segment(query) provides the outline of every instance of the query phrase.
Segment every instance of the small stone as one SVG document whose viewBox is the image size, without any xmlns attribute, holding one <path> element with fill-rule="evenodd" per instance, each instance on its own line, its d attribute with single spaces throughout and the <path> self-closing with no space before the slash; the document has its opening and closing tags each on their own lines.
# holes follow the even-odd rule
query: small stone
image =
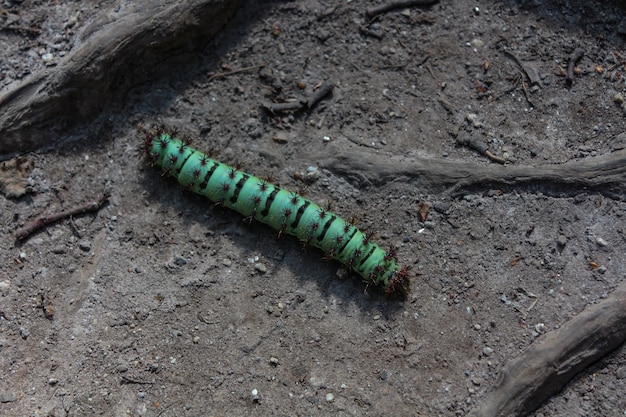
<svg viewBox="0 0 626 417">
<path fill-rule="evenodd" d="M 30 336 L 30 332 L 24 327 L 20 327 L 19 330 L 20 336 L 25 340 Z"/>
<path fill-rule="evenodd" d="M 198 344 L 200 340 L 200 337 L 198 336 L 194 336 L 192 340 L 194 344 Z"/>
<path fill-rule="evenodd" d="M 563 235 L 559 235 L 557 239 L 557 245 L 559 248 L 563 248 L 566 245 L 567 241 L 567 237 Z"/>
<path fill-rule="evenodd" d="M 10 281 L 8 280 L 4 280 L 0 281 L 0 291 L 3 292 L 7 291 L 10 287 Z"/>
<path fill-rule="evenodd" d="M 484 355 L 485 356 L 489 356 L 495 351 L 491 347 L 485 346 L 482 351 L 482 352 Z"/>
<path fill-rule="evenodd" d="M 258 402 L 260 398 L 259 395 L 258 391 L 255 387 L 255 389 L 252 389 L 251 394 L 251 398 L 253 402 Z"/>
<path fill-rule="evenodd" d="M 479 120 L 478 115 L 474 113 L 468 113 L 466 116 L 466 120 L 472 124 L 475 128 L 479 128 L 482 127 L 482 123 Z"/>
<path fill-rule="evenodd" d="M 616 371 L 616 375 L 618 379 L 625 379 L 626 377 L 626 366 L 622 366 Z"/>
<path fill-rule="evenodd" d="M 54 61 L 54 55 L 51 53 L 47 53 L 42 55 L 42 59 L 44 63 L 44 64 L 49 65 Z"/>
<path fill-rule="evenodd" d="M 72 28 L 77 23 L 78 19 L 76 16 L 71 16 L 66 22 L 64 25 L 65 28 Z"/>
<path fill-rule="evenodd" d="M 601 247 L 605 247 L 609 245 L 607 241 L 606 241 L 600 237 L 597 237 L 595 240 L 597 245 Z"/>
<path fill-rule="evenodd" d="M 427 229 L 434 229 L 435 227 L 435 223 L 433 221 L 429 220 L 428 220 L 424 222 L 424 227 Z"/>
<path fill-rule="evenodd" d="M 475 38 L 471 40 L 471 45 L 474 47 L 478 48 L 484 46 L 484 41 L 480 40 L 482 39 Z"/>
<path fill-rule="evenodd" d="M 53 386 L 57 384 L 59 382 L 58 379 L 54 378 L 49 378 L 48 383 L 49 385 Z"/>
<path fill-rule="evenodd" d="M 181 256 L 173 256 L 166 264 L 165 266 L 169 269 L 176 269 L 180 268 L 184 266 L 188 263 L 187 259 Z"/>
<path fill-rule="evenodd" d="M 91 250 L 91 242 L 90 242 L 87 240 L 83 240 L 79 241 L 78 245 L 80 249 L 81 250 L 87 252 Z"/>
<path fill-rule="evenodd" d="M 262 263 L 256 263 L 254 267 L 254 269 L 258 272 L 262 274 L 265 274 L 267 271 L 267 267 Z"/>
<path fill-rule="evenodd" d="M 8 392 L 0 392 L 0 403 L 6 403 L 13 402 L 17 401 L 17 397 L 15 394 Z"/>
<path fill-rule="evenodd" d="M 52 250 L 53 253 L 56 254 L 65 254 L 67 250 L 65 246 L 63 245 L 56 245 Z"/>
<path fill-rule="evenodd" d="M 540 334 L 541 334 L 545 333 L 546 329 L 546 328 L 544 323 L 537 323 L 535 326 L 535 331 Z"/>
<path fill-rule="evenodd" d="M 275 357 L 271 357 L 269 361 L 272 366 L 277 366 L 279 364 L 279 360 Z"/>
<path fill-rule="evenodd" d="M 334 394 L 332 393 L 327 393 L 325 397 L 325 398 L 327 402 L 331 402 L 334 401 Z"/>
</svg>

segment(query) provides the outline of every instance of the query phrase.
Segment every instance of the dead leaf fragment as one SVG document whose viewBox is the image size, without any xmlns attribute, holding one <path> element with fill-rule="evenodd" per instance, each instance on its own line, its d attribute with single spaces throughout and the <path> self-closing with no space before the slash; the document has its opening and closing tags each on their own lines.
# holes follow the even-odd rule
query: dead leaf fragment
<svg viewBox="0 0 626 417">
<path fill-rule="evenodd" d="M 34 162 L 28 158 L 20 156 L 0 164 L 0 190 L 7 198 L 16 198 L 20 197 L 28 192 L 27 180 L 34 167 Z"/>
<path fill-rule="evenodd" d="M 426 203 L 422 202 L 418 202 L 418 213 L 420 221 L 421 223 L 425 222 L 428 216 L 430 206 Z"/>
</svg>

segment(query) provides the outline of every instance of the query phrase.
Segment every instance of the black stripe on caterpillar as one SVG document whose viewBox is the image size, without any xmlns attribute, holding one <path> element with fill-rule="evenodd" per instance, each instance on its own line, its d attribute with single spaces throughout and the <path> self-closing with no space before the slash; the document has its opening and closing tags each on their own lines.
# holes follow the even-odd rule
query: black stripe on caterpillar
<svg viewBox="0 0 626 417">
<path fill-rule="evenodd" d="M 328 258 L 337 260 L 363 277 L 368 285 L 381 286 L 387 295 L 404 297 L 409 289 L 410 281 L 407 267 L 400 268 L 397 264 L 394 250 L 386 252 L 371 240 L 371 236 L 358 229 L 352 221 L 348 221 L 296 193 L 285 190 L 276 185 L 211 158 L 206 154 L 192 148 L 182 140 L 160 129 L 153 133 L 147 133 L 144 148 L 152 163 L 162 169 L 164 173 L 174 178 L 185 188 L 206 197 L 213 202 L 223 205 L 236 211 L 251 220 L 255 219 L 270 226 L 279 232 L 279 236 L 284 233 L 295 236 L 306 245 L 310 245 L 321 249 Z"/>
</svg>

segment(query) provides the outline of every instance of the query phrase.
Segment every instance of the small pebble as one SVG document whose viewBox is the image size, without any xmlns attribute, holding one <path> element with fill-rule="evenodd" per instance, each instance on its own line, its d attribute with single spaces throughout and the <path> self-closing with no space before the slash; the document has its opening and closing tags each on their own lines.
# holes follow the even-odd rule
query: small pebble
<svg viewBox="0 0 626 417">
<path fill-rule="evenodd" d="M 331 402 L 334 401 L 334 394 L 332 393 L 327 393 L 325 397 L 325 398 L 327 402 Z"/>
<path fill-rule="evenodd" d="M 87 252 L 90 251 L 91 247 L 91 242 L 90 242 L 86 240 L 81 240 L 78 244 L 79 248 L 83 251 Z"/>
<path fill-rule="evenodd" d="M 539 323 L 535 325 L 535 329 L 537 333 L 541 334 L 545 333 L 546 330 L 545 325 L 544 323 Z"/>
<path fill-rule="evenodd" d="M 471 46 L 478 48 L 484 46 L 484 41 L 480 40 L 482 39 L 475 38 L 471 40 Z"/>
<path fill-rule="evenodd" d="M 6 403 L 13 402 L 17 401 L 17 397 L 15 394 L 8 392 L 0 392 L 0 403 Z"/>
<path fill-rule="evenodd" d="M 608 242 L 601 238 L 602 237 L 597 237 L 595 240 L 597 245 L 601 247 L 604 247 L 608 246 Z"/>
<path fill-rule="evenodd" d="M 19 330 L 20 336 L 25 340 L 30 336 L 30 332 L 24 327 L 20 327 Z"/>
<path fill-rule="evenodd" d="M 262 274 L 266 273 L 267 271 L 267 267 L 262 263 L 257 263 L 254 265 L 254 269 L 258 272 Z"/>
<path fill-rule="evenodd" d="M 45 53 L 47 54 L 43 54 L 41 58 L 46 65 L 52 64 L 52 63 L 54 60 L 54 55 L 51 53 Z"/>
<path fill-rule="evenodd" d="M 559 235 L 557 239 L 557 243 L 558 247 L 563 247 L 566 245 L 567 241 L 567 237 L 563 235 Z"/>
<path fill-rule="evenodd" d="M 49 385 L 53 386 L 57 384 L 58 383 L 58 379 L 54 378 L 49 378 L 48 383 Z"/>
<path fill-rule="evenodd" d="M 258 391 L 255 387 L 255 389 L 252 389 L 251 394 L 251 398 L 253 402 L 258 402 L 260 397 L 259 398 Z"/>
<path fill-rule="evenodd" d="M 63 245 L 56 245 L 52 250 L 53 253 L 56 254 L 65 254 L 67 250 L 65 246 Z"/>
<path fill-rule="evenodd" d="M 276 366 L 279 364 L 279 360 L 275 357 L 271 357 L 269 361 L 271 365 Z"/>
<path fill-rule="evenodd" d="M 479 128 L 482 127 L 482 123 L 477 119 L 479 119 L 477 114 L 471 113 L 470 113 L 466 115 L 466 120 L 472 124 L 475 128 Z"/>
<path fill-rule="evenodd" d="M 8 280 L 4 280 L 0 281 L 0 291 L 4 292 L 8 290 L 10 286 L 10 281 Z"/>
<path fill-rule="evenodd" d="M 616 371 L 616 375 L 618 379 L 625 379 L 626 377 L 626 366 L 622 366 Z"/>
<path fill-rule="evenodd" d="M 482 353 L 486 356 L 490 356 L 494 351 L 495 350 L 487 346 L 483 348 Z"/>
<path fill-rule="evenodd" d="M 77 22 L 77 20 L 78 20 L 76 16 L 71 16 L 66 22 L 64 26 L 66 28 L 70 28 L 74 26 Z"/>
</svg>

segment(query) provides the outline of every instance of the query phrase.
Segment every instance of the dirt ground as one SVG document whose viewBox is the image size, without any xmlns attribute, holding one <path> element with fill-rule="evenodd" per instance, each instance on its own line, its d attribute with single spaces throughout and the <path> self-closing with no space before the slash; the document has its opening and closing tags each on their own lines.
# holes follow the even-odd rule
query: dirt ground
<svg viewBox="0 0 626 417">
<path fill-rule="evenodd" d="M 169 76 L 129 90 L 122 105 L 112 106 L 72 138 L 49 138 L 61 144 L 50 152 L 25 155 L 35 162 L 26 197 L 0 199 L 0 254 L 0 416 L 221 416 L 225 415 L 464 416 L 475 410 L 497 379 L 499 369 L 542 336 L 608 296 L 626 277 L 626 205 L 623 195 L 551 182 L 479 183 L 469 188 L 437 187 L 417 175 L 384 173 L 377 163 L 408 166 L 425 158 L 486 166 L 501 164 L 456 141 L 461 136 L 485 143 L 495 156 L 506 159 L 505 167 L 550 165 L 605 156 L 625 147 L 626 15 L 619 1 L 443 0 L 432 6 L 392 10 L 370 20 L 364 11 L 375 2 L 294 0 L 290 1 L 242 1 L 233 21 L 205 47 Z M 398 260 L 413 271 L 412 291 L 405 301 L 389 300 L 357 279 L 338 278 L 339 264 L 325 261 L 317 250 L 303 251 L 299 242 L 260 224 L 246 224 L 239 215 L 182 190 L 145 162 L 136 126 L 163 123 L 219 159 L 259 175 L 272 175 L 283 187 L 298 191 L 372 231 L 382 247 L 398 246 Z M 0 85 L 5 93 L 26 76 L 53 66 L 75 47 L 77 32 L 105 9 L 126 5 L 125 1 L 3 1 L 0 37 Z M 532 416 L 626 416 L 626 348 L 622 346 L 574 379 Z M 101 210 L 58 222 L 18 243 L 14 232 L 41 214 L 55 213 L 92 200 L 107 189 L 112 196 Z M 309 96 L 324 80 L 336 83 L 333 93 L 301 112 L 270 114 L 264 105 Z M 570 82 L 565 75 L 576 48 L 583 52 Z M 426 222 L 419 222 L 418 203 L 431 206 Z M 223 77 L 210 75 L 242 69 Z"/>
</svg>

